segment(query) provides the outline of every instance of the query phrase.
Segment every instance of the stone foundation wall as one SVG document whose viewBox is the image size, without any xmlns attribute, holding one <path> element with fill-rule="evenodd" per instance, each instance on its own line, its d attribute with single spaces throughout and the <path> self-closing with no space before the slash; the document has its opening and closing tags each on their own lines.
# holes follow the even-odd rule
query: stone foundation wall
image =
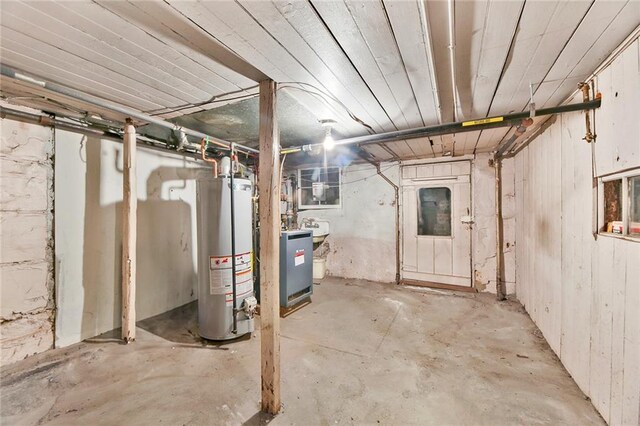
<svg viewBox="0 0 640 426">
<path fill-rule="evenodd" d="M 54 296 L 53 225 L 53 169 L 54 151 L 53 134 L 50 128 L 3 119 L 0 123 L 1 131 L 0 159 L 0 341 L 2 366 L 53 347 Z"/>
</svg>

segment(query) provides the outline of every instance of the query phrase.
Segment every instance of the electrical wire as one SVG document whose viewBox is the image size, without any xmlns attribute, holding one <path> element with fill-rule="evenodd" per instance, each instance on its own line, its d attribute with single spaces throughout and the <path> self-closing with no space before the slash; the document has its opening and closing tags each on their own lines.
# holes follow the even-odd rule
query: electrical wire
<svg viewBox="0 0 640 426">
<path fill-rule="evenodd" d="M 214 103 L 228 101 L 243 99 L 246 99 L 259 96 L 259 93 L 248 93 L 244 95 L 230 98 L 220 99 L 219 98 L 243 92 L 257 88 L 259 85 L 254 85 L 249 87 L 212 96 L 210 99 L 196 103 L 189 103 L 169 108 L 170 107 L 159 108 L 151 110 L 143 111 L 146 114 L 154 116 L 168 114 L 181 111 L 187 109 L 202 106 L 210 103 Z"/>
<path fill-rule="evenodd" d="M 287 155 L 288 154 L 284 154 L 282 157 L 282 160 L 280 165 L 279 174 L 279 182 L 283 182 L 282 181 L 283 170 L 285 162 Z"/>
<path fill-rule="evenodd" d="M 333 107 L 328 101 L 332 101 L 342 108 L 352 120 L 366 128 L 370 134 L 376 133 L 372 126 L 367 123 L 356 115 L 341 101 L 335 96 L 310 83 L 290 81 L 286 81 L 278 83 L 278 90 L 283 89 L 290 89 L 299 90 L 312 95 L 316 97 L 329 106 Z M 258 84 L 249 87 L 213 96 L 208 100 L 196 103 L 189 103 L 170 108 L 168 107 L 144 111 L 143 112 L 150 115 L 155 116 L 173 113 L 183 111 L 187 109 L 220 102 L 239 100 L 244 100 L 260 96 L 259 93 L 249 93 L 239 96 L 221 99 L 220 98 L 230 95 L 245 92 L 257 88 Z M 314 89 L 311 90 L 298 86 L 304 86 Z"/>
<path fill-rule="evenodd" d="M 328 93 L 314 85 L 309 83 L 301 82 L 282 82 L 278 84 L 278 89 L 283 88 L 291 88 L 299 90 L 319 96 L 328 98 L 336 103 L 344 109 L 350 117 L 350 118 L 363 126 L 371 133 L 375 133 L 375 131 L 372 126 L 371 126 L 358 117 L 341 101 L 336 97 Z M 297 85 L 311 87 L 318 92 L 313 92 L 307 89 L 300 87 L 294 86 Z"/>
<path fill-rule="evenodd" d="M 288 89 L 292 89 L 299 90 L 314 96 L 319 99 L 330 107 L 332 107 L 328 101 L 324 98 L 322 93 L 317 93 L 309 90 L 294 86 L 286 85 L 281 88 Z M 369 125 L 356 116 L 352 114 L 348 109 L 347 113 L 351 119 L 355 121 L 360 124 L 367 129 L 367 131 L 371 134 L 375 133 L 370 125 Z"/>
<path fill-rule="evenodd" d="M 259 96 L 259 94 L 248 94 L 246 95 L 229 98 L 214 100 L 213 98 L 209 100 L 194 104 L 180 106 L 172 109 L 159 111 L 160 112 L 151 113 L 148 115 L 155 116 L 169 114 L 186 110 L 187 109 L 199 107 L 205 105 L 237 100 L 244 100 L 253 98 Z"/>
<path fill-rule="evenodd" d="M 345 182 L 344 179 L 341 183 L 341 185 L 347 185 L 363 181 L 369 179 L 373 177 L 378 176 L 378 172 L 376 170 L 376 172 L 370 175 L 350 181 Z M 397 165 L 394 164 L 380 170 L 381 173 L 391 169 Z M 309 179 L 304 179 L 304 180 L 312 183 L 313 181 L 307 180 Z"/>
<path fill-rule="evenodd" d="M 347 185 L 363 181 L 369 179 L 373 177 L 378 176 L 377 170 L 374 174 L 348 182 L 342 181 L 342 185 Z M 381 172 L 381 173 L 391 169 L 392 168 L 396 166 L 397 165 L 391 165 L 379 171 Z"/>
</svg>

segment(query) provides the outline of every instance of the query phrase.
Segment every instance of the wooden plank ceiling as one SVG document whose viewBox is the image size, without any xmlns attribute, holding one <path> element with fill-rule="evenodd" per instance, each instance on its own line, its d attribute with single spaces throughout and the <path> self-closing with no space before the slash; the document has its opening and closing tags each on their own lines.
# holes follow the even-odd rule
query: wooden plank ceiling
<svg viewBox="0 0 640 426">
<path fill-rule="evenodd" d="M 227 67 L 212 58 L 214 50 L 226 49 L 278 83 L 300 108 L 295 115 L 282 110 L 278 119 L 293 128 L 302 110 L 314 122 L 332 119 L 335 137 L 347 137 L 527 110 L 531 84 L 537 108 L 559 105 L 640 23 L 640 1 L 581 0 L 577 1 L 491 0 L 455 1 L 455 98 L 452 88 L 448 2 L 335 0 L 263 1 L 245 0 L 212 2 L 176 1 L 152 2 L 101 0 L 96 1 L 15 1 L 2 3 L 0 52 L 2 64 L 168 119 L 183 118 L 191 123 L 198 120 L 212 134 L 233 138 L 233 128 L 224 125 L 235 120 L 215 120 L 216 114 L 238 113 L 236 124 L 258 119 L 241 116 L 243 111 L 254 113 L 255 107 L 222 109 L 230 103 L 255 103 L 255 82 L 235 67 Z M 457 155 L 494 150 L 510 130 L 499 129 L 367 146 L 366 150 L 380 160 L 441 156 L 448 152 Z M 44 108 L 43 94 L 3 80 L 2 95 L 11 102 Z M 325 135 L 319 123 L 315 128 L 306 121 L 305 133 L 283 138 L 283 145 L 318 142 Z M 256 142 L 247 132 L 235 136 L 247 144 Z M 54 105 L 59 113 L 61 100 Z"/>
</svg>

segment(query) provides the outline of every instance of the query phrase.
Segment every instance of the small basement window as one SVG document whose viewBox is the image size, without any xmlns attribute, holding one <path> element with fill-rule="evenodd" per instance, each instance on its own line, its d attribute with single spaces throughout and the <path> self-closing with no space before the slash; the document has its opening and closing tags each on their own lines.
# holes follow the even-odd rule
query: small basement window
<svg viewBox="0 0 640 426">
<path fill-rule="evenodd" d="M 599 230 L 600 233 L 634 237 L 635 238 L 640 237 L 640 170 L 636 169 L 631 171 L 609 176 L 600 179 L 601 196 L 599 202 L 600 206 L 600 218 L 602 225 Z"/>
<path fill-rule="evenodd" d="M 317 209 L 340 208 L 341 204 L 341 175 L 339 167 L 314 167 L 316 168 L 298 169 L 298 180 L 299 184 L 298 195 L 300 209 Z"/>
<path fill-rule="evenodd" d="M 604 224 L 602 232 L 621 234 L 623 233 L 622 211 L 622 179 L 613 180 L 604 182 Z"/>
</svg>

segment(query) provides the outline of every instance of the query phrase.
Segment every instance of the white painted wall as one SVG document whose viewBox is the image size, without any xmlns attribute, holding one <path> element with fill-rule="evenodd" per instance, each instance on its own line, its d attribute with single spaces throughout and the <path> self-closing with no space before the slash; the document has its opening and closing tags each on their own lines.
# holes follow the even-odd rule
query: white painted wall
<svg viewBox="0 0 640 426">
<path fill-rule="evenodd" d="M 53 144 L 50 128 L 1 119 L 0 124 L 1 132 L 0 155 L 0 313 L 1 320 L 0 331 L 1 364 L 5 365 L 51 348 L 53 344 L 53 260 L 52 237 L 53 179 Z"/>
<path fill-rule="evenodd" d="M 378 175 L 372 165 L 353 165 L 343 169 L 342 207 L 338 209 L 308 210 L 299 212 L 299 221 L 306 216 L 329 220 L 331 231 L 327 239 L 330 249 L 327 259 L 328 274 L 335 276 L 393 283 L 395 279 L 395 212 L 393 188 Z M 495 292 L 495 250 L 495 175 L 493 167 L 489 165 L 490 154 L 480 154 L 472 161 L 472 204 L 475 223 L 472 229 L 472 258 L 474 266 L 474 286 L 482 291 Z M 515 285 L 514 218 L 514 185 L 513 160 L 507 160 L 503 167 L 503 215 L 505 219 L 505 251 L 507 290 L 513 294 Z M 380 168 L 394 183 L 399 184 L 399 166 L 394 163 L 383 163 Z"/>
<path fill-rule="evenodd" d="M 481 291 L 485 290 L 496 294 L 496 243 L 495 168 L 489 163 L 494 155 L 486 153 L 476 155 L 472 165 L 472 202 L 475 221 L 472 232 L 472 259 L 474 270 L 474 287 Z M 508 159 L 503 162 L 502 168 L 503 238 L 503 251 L 505 267 L 504 278 L 506 284 L 507 294 L 514 294 L 515 287 L 515 201 L 514 160 Z"/>
<path fill-rule="evenodd" d="M 299 222 L 306 217 L 314 217 L 330 221 L 330 234 L 326 241 L 330 248 L 327 258 L 327 274 L 335 276 L 386 282 L 395 282 L 395 193 L 392 187 L 379 176 L 372 165 L 355 165 L 342 169 L 342 207 L 338 209 L 308 210 L 299 212 Z M 396 185 L 399 179 L 399 165 L 385 163 L 380 168 Z"/>
<path fill-rule="evenodd" d="M 593 237 L 592 146 L 580 139 L 585 135 L 584 113 L 564 114 L 516 157 L 516 184 L 517 296 L 574 379 L 608 423 L 614 425 L 638 425 L 640 421 L 640 243 L 607 236 Z M 640 165 L 640 42 L 637 40 L 597 77 L 597 86 L 603 97 L 601 108 L 596 111 L 595 163 L 597 176 Z M 577 95 L 572 102 L 582 101 Z"/>
<path fill-rule="evenodd" d="M 56 131 L 55 196 L 56 275 L 57 291 L 56 346 L 65 346 L 121 326 L 121 266 L 122 145 L 116 142 L 62 131 Z M 138 200 L 137 284 L 136 307 L 138 321 L 163 312 L 197 299 L 195 179 L 197 165 L 194 160 L 171 154 L 139 148 L 137 158 Z"/>
</svg>

